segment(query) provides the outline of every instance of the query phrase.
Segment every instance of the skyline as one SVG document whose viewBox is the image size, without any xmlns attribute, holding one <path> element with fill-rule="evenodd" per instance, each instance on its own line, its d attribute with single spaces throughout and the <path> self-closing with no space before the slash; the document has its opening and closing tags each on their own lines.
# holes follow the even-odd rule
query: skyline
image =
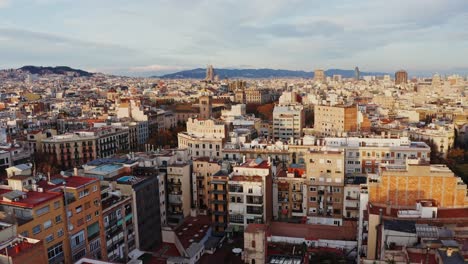
<svg viewBox="0 0 468 264">
<path fill-rule="evenodd" d="M 459 25 L 468 25 L 468 7 L 463 0 L 433 0 L 391 1 L 364 1 L 357 3 L 345 1 L 330 1 L 326 3 L 319 1 L 258 1 L 225 1 L 221 4 L 213 1 L 142 1 L 127 3 L 123 0 L 83 1 L 55 0 L 0 0 L 0 68 L 18 68 L 24 65 L 51 66 L 64 65 L 91 71 L 133 76 L 149 76 L 202 67 L 211 63 L 216 68 L 267 68 L 312 71 L 317 68 L 353 69 L 357 64 L 362 71 L 393 72 L 402 68 L 408 71 L 410 75 L 428 75 L 434 72 L 468 74 L 468 64 L 458 59 L 461 54 L 468 54 L 468 28 Z"/>
</svg>

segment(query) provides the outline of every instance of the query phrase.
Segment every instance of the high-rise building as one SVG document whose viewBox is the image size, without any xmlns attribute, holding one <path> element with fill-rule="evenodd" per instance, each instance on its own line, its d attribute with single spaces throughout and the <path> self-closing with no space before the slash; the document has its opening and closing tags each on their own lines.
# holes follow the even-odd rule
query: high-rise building
<svg viewBox="0 0 468 264">
<path fill-rule="evenodd" d="M 360 79 L 360 71 L 358 67 L 356 65 L 355 70 L 355 79 L 358 80 Z"/>
<path fill-rule="evenodd" d="M 319 82 L 323 82 L 327 79 L 326 78 L 324 70 L 320 69 L 316 69 L 314 72 L 314 80 Z"/>
<path fill-rule="evenodd" d="M 206 76 L 205 80 L 208 81 L 214 81 L 215 74 L 214 69 L 212 65 L 208 65 L 206 71 Z"/>
<path fill-rule="evenodd" d="M 401 84 L 406 84 L 408 81 L 408 73 L 404 70 L 400 70 L 395 73 L 395 83 L 396 85 Z"/>
</svg>

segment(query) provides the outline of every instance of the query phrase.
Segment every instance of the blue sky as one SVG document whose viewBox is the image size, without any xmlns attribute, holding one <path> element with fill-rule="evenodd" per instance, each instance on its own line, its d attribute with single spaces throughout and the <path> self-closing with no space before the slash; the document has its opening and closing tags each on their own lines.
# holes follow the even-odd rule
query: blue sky
<svg viewBox="0 0 468 264">
<path fill-rule="evenodd" d="M 410 74 L 441 72 L 455 72 L 468 75 L 468 4 L 467 0 L 298 0 L 77 0 L 0 0 L 0 68 L 11 68 L 26 65 L 66 65 L 87 70 L 130 75 L 151 75 L 205 66 L 210 63 L 219 68 L 275 68 L 310 71 L 316 68 L 333 68 L 352 69 L 357 65 L 364 71 L 380 71 L 393 72 L 401 68 L 407 69 Z"/>
</svg>

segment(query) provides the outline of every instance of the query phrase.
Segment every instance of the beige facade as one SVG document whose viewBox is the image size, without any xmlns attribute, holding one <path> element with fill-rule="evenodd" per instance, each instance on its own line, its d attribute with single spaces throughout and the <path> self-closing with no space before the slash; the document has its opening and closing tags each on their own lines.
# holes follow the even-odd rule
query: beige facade
<svg viewBox="0 0 468 264">
<path fill-rule="evenodd" d="M 312 151 L 306 155 L 306 165 L 308 181 L 307 204 L 307 208 L 308 222 L 315 224 L 342 225 L 343 214 L 344 186 L 344 153 L 341 151 Z"/>
<path fill-rule="evenodd" d="M 209 206 L 210 194 L 209 196 L 210 188 L 210 180 L 215 173 L 219 171 L 221 167 L 216 160 L 211 160 L 207 158 L 198 158 L 193 161 L 193 175 L 192 180 L 194 185 L 193 192 L 193 202 L 198 209 L 199 209 L 201 213 L 205 213 Z"/>
<path fill-rule="evenodd" d="M 305 123 L 305 119 L 304 110 L 302 105 L 297 104 L 295 105 L 276 105 L 273 111 L 273 138 L 283 140 L 297 139 L 301 138 L 302 134 L 302 129 Z"/>
<path fill-rule="evenodd" d="M 221 151 L 227 137 L 227 129 L 225 123 L 209 119 L 207 120 L 202 120 L 189 118 L 187 122 L 187 132 L 182 132 L 178 134 L 178 144 L 179 148 L 185 148 L 189 150 L 189 154 L 194 158 L 203 157 L 208 157 L 217 159 L 221 158 L 222 154 Z"/>
<path fill-rule="evenodd" d="M 265 225 L 259 224 L 250 224 L 247 228 L 244 233 L 244 263 L 251 264 L 255 264 L 266 263 L 267 249 L 267 237 L 266 233 L 267 229 Z"/>
<path fill-rule="evenodd" d="M 317 133 L 321 135 L 334 136 L 339 136 L 344 135 L 348 132 L 355 132 L 360 130 L 361 121 L 358 120 L 358 110 L 356 106 L 330 106 L 316 105 L 314 108 L 314 129 Z"/>
</svg>

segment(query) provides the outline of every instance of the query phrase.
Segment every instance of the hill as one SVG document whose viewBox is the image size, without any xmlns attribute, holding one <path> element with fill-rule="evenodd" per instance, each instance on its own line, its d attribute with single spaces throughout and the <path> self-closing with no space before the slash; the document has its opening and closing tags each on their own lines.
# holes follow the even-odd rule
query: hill
<svg viewBox="0 0 468 264">
<path fill-rule="evenodd" d="M 43 75 L 50 74 L 54 74 L 65 75 L 72 74 L 76 76 L 81 76 L 88 77 L 93 75 L 93 73 L 92 73 L 78 69 L 75 69 L 65 66 L 47 67 L 37 66 L 24 66 L 18 69 L 33 74 Z"/>
<path fill-rule="evenodd" d="M 215 69 L 215 74 L 219 76 L 220 79 L 231 78 L 313 78 L 315 73 L 311 72 L 276 69 Z M 160 76 L 152 76 L 155 77 L 170 79 L 205 79 L 206 70 L 202 68 L 196 68 L 198 69 L 187 70 Z M 345 78 L 350 78 L 354 77 L 354 70 L 330 69 L 325 71 L 326 76 L 332 76 L 338 74 Z M 375 72 L 361 72 L 361 76 L 366 76 L 370 75 L 381 76 L 387 73 Z"/>
</svg>

